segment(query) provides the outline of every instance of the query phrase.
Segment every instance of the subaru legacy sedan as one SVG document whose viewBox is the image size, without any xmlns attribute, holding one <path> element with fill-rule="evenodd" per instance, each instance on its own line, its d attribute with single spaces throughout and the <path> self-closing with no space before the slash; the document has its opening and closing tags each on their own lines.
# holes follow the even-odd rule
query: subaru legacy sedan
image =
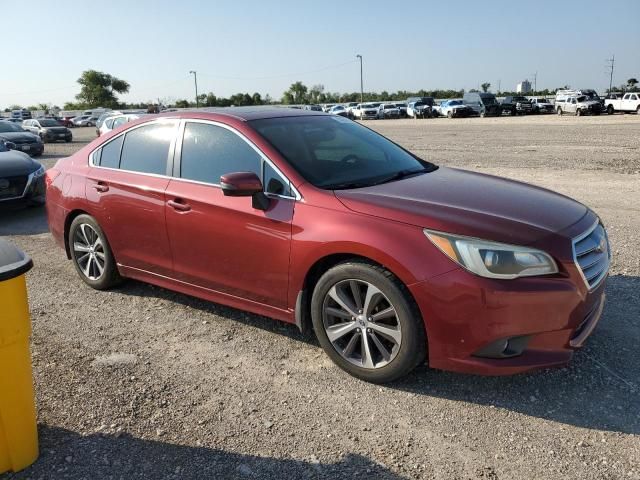
<svg viewBox="0 0 640 480">
<path fill-rule="evenodd" d="M 426 360 L 432 368 L 490 375 L 510 374 L 566 364 L 594 329 L 602 313 L 610 256 L 607 234 L 597 215 L 584 205 L 562 195 L 523 183 L 438 165 L 422 159 L 362 125 L 342 117 L 311 111 L 264 107 L 243 107 L 210 111 L 188 111 L 139 119 L 100 137 L 74 155 L 59 161 L 46 175 L 48 221 L 54 237 L 72 261 L 82 281 L 96 289 L 109 289 L 128 277 L 314 330 L 321 347 L 340 368 L 365 381 L 388 382 L 403 376 Z"/>
</svg>

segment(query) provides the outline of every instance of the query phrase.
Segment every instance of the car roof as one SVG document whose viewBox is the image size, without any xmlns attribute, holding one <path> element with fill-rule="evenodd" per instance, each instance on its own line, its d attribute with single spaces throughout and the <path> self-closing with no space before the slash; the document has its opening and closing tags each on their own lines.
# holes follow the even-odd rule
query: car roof
<svg viewBox="0 0 640 480">
<path fill-rule="evenodd" d="M 212 114 L 226 116 L 245 121 L 273 118 L 288 117 L 313 116 L 329 116 L 326 113 L 312 110 L 306 110 L 283 107 L 263 106 L 244 106 L 242 107 L 225 107 L 215 108 L 217 107 L 187 110 L 183 110 L 178 112 L 171 112 L 171 116 L 176 116 L 181 117 L 196 114 L 201 115 Z"/>
</svg>

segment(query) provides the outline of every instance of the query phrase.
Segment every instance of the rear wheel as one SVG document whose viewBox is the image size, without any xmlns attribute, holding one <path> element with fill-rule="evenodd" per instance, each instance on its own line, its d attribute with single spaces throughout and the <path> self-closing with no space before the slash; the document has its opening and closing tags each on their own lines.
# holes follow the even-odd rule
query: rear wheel
<svg viewBox="0 0 640 480">
<path fill-rule="evenodd" d="M 390 382 L 407 374 L 426 358 L 426 342 L 422 320 L 406 288 L 396 277 L 384 268 L 365 262 L 355 261 L 337 265 L 329 270 L 320 278 L 313 292 L 311 307 L 313 326 L 320 344 L 331 359 L 341 368 L 357 378 L 374 383 Z"/>
<path fill-rule="evenodd" d="M 83 214 L 75 218 L 71 224 L 68 236 L 68 243 L 74 265 L 82 280 L 94 289 L 103 290 L 111 288 L 121 282 L 122 278 L 119 274 L 115 260 L 105 234 L 93 217 Z"/>
</svg>

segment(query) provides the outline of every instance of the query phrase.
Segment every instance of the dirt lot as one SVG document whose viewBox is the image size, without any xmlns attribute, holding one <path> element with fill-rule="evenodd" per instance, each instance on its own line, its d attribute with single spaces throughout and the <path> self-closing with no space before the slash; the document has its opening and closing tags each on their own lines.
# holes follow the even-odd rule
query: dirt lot
<svg viewBox="0 0 640 480">
<path fill-rule="evenodd" d="M 33 350 L 42 450 L 41 459 L 28 471 L 0 479 L 59 479 L 349 478 L 526 479 L 640 479 L 640 250 L 640 117 L 632 114 L 589 118 L 551 117 L 367 122 L 371 126 L 433 162 L 506 176 L 549 187 L 579 199 L 597 211 L 608 227 L 615 257 L 607 288 L 608 302 L 603 319 L 587 345 L 567 368 L 505 378 L 489 378 L 446 373 L 421 367 L 403 381 L 382 387 L 357 381 L 333 366 L 312 338 L 302 336 L 294 327 L 132 281 L 112 292 L 95 292 L 84 285 L 48 233 L 42 209 L 0 212 L 0 235 L 6 235 L 33 256 L 36 268 L 28 275 L 34 332 Z M 46 165 L 81 145 L 47 145 Z M 76 140 L 93 137 L 90 129 L 74 131 Z"/>
</svg>

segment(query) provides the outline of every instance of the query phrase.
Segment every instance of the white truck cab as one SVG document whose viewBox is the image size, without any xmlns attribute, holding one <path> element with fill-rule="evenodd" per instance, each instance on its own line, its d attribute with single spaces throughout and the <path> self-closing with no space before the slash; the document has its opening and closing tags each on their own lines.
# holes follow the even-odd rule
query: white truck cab
<svg viewBox="0 0 640 480">
<path fill-rule="evenodd" d="M 612 114 L 617 111 L 626 112 L 635 112 L 640 115 L 640 92 L 628 92 L 620 97 L 619 94 L 612 94 L 605 99 L 605 108 L 608 114 Z"/>
</svg>

